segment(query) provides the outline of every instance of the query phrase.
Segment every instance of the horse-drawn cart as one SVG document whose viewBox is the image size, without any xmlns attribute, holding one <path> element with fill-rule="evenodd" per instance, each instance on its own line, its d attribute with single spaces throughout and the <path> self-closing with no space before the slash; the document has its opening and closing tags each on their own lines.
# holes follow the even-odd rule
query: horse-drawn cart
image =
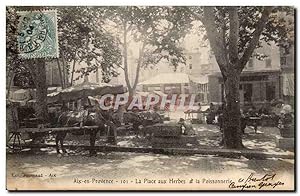
<svg viewBox="0 0 300 196">
<path fill-rule="evenodd" d="M 25 143 L 25 139 L 21 137 L 23 133 L 29 135 L 29 139 L 33 139 L 32 136 L 35 135 L 41 135 L 56 134 L 56 143 L 61 142 L 62 146 L 63 140 L 67 133 L 71 133 L 82 132 L 87 133 L 91 135 L 91 143 L 95 144 L 95 140 L 97 131 L 102 128 L 109 129 L 108 123 L 102 123 L 100 127 L 99 124 L 95 123 L 95 119 L 88 114 L 84 114 L 89 118 L 84 123 L 82 117 L 83 113 L 87 110 L 77 112 L 74 115 L 74 111 L 56 111 L 54 115 L 50 115 L 49 123 L 43 124 L 38 121 L 38 119 L 33 116 L 27 117 L 22 119 L 18 119 L 18 114 L 16 114 L 16 110 L 17 104 L 14 104 L 10 101 L 9 105 L 14 107 L 11 107 L 10 111 L 14 111 L 11 115 L 11 124 L 15 125 L 6 127 L 10 131 L 7 133 L 9 137 L 7 142 L 8 146 L 15 151 L 20 150 L 22 145 L 21 142 Z M 87 83 L 82 83 L 82 84 L 64 89 L 60 91 L 48 94 L 48 104 L 59 103 L 77 102 L 80 99 L 87 100 L 88 96 L 102 96 L 106 94 L 120 94 L 126 92 L 122 85 L 118 86 L 102 85 Z M 34 99 L 30 101 L 34 103 Z M 72 124 L 71 122 L 76 122 Z"/>
<path fill-rule="evenodd" d="M 93 131 L 99 128 L 98 126 L 92 126 L 72 127 L 55 127 L 53 128 L 49 127 L 45 127 L 41 126 L 37 128 L 20 128 L 16 130 L 12 131 L 10 137 L 8 141 L 8 147 L 10 147 L 13 151 L 17 151 L 22 150 L 22 143 L 26 145 L 26 139 L 22 138 L 22 134 L 32 134 L 39 133 L 45 135 L 52 134 L 56 134 L 59 132 L 71 132 L 73 133 L 77 131 L 82 131 L 86 132 Z M 12 141 L 14 142 L 10 144 L 10 141 Z"/>
</svg>

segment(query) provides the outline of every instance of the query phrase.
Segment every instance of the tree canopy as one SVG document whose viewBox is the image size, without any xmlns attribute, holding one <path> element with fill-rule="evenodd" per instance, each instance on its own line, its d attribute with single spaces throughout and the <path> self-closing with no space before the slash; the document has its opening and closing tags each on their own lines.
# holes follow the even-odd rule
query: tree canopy
<svg viewBox="0 0 300 196">
<path fill-rule="evenodd" d="M 182 17 L 185 15 L 189 15 L 183 8 L 179 7 L 134 6 L 127 6 L 125 7 L 107 7 L 105 13 L 108 20 L 106 28 L 118 33 L 114 34 L 119 41 L 119 48 L 123 51 L 122 53 L 123 63 L 122 68 L 125 74 L 125 79 L 129 92 L 135 91 L 139 78 L 140 69 L 155 65 L 164 58 L 173 64 L 175 66 L 186 61 L 181 44 L 181 42 L 191 27 L 191 17 Z M 129 80 L 128 61 L 129 56 L 128 51 L 131 47 L 134 51 L 137 44 L 139 45 L 137 61 L 136 66 L 130 65 L 131 66 L 136 67 L 135 74 L 135 79 L 132 85 Z"/>
<path fill-rule="evenodd" d="M 264 54 L 257 53 L 255 49 L 261 47 L 263 42 L 270 44 L 270 42 L 274 42 L 278 46 L 284 47 L 288 48 L 293 43 L 294 25 L 293 16 L 294 18 L 294 9 L 291 7 L 271 7 L 249 6 L 243 6 L 239 7 L 190 7 L 185 9 L 192 14 L 194 19 L 202 22 L 203 24 L 202 28 L 206 29 L 206 37 L 209 39 L 211 48 L 215 55 L 221 70 L 224 70 L 224 66 L 221 65 L 229 61 L 228 57 L 234 52 L 239 59 L 240 71 L 244 68 L 250 57 L 255 57 L 262 60 L 267 56 Z M 218 57 L 221 52 L 223 55 L 222 60 Z"/>
<path fill-rule="evenodd" d="M 102 8 L 90 7 L 58 7 L 58 25 L 59 37 L 60 55 L 66 60 L 69 73 L 71 74 L 71 79 L 72 81 L 74 72 L 81 73 L 81 77 L 87 75 L 91 72 L 96 72 L 99 68 L 102 72 L 102 80 L 106 82 L 109 81 L 110 77 L 117 75 L 116 67 L 121 63 L 121 52 L 117 44 L 117 40 L 110 34 L 102 28 L 104 21 L 104 11 Z M 77 63 L 84 63 L 88 66 L 77 70 L 76 70 L 74 65 Z"/>
</svg>

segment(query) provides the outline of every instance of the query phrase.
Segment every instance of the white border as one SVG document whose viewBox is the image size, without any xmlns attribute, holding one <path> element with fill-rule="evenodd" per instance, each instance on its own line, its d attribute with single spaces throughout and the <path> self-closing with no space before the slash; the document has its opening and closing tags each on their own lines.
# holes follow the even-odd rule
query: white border
<svg viewBox="0 0 300 196">
<path fill-rule="evenodd" d="M 186 0 L 182 1 L 176 0 L 153 0 L 149 1 L 133 0 L 108 0 L 104 1 L 90 0 L 63 0 L 50 0 L 46 1 L 40 0 L 25 0 L 27 1 L 19 0 L 10 1 L 8 0 L 0 1 L 1 6 L 0 17 L 1 22 L 0 25 L 0 35 L 1 43 L 6 43 L 5 36 L 5 26 L 6 22 L 5 18 L 5 7 L 9 5 L 37 6 L 40 5 L 46 6 L 57 5 L 63 6 L 64 5 L 104 5 L 102 6 L 109 5 L 212 5 L 210 6 L 217 5 L 223 6 L 228 5 L 245 5 L 260 6 L 264 5 L 275 6 L 295 6 L 299 12 L 300 4 L 300 0 L 253 0 L 249 1 L 235 0 L 226 1 L 222 0 Z M 0 98 L 1 103 L 0 106 L 2 111 L 0 116 L 1 120 L 1 134 L 5 134 L 5 113 L 6 109 L 5 96 L 5 80 L 6 76 L 5 69 L 5 44 L 3 44 L 0 50 L 1 52 L 0 64 L 2 65 L 1 70 L 1 74 L 0 78 L 3 78 L 0 83 L 0 87 L 1 91 Z M 0 135 L 1 141 L 0 153 L 1 159 L 0 164 L 1 172 L 0 185 L 1 193 L 8 194 L 5 188 L 6 158 L 5 144 L 6 140 L 4 135 Z M 297 136 L 297 151 L 299 151 L 299 137 L 300 133 L 298 131 Z M 297 52 L 296 57 L 300 58 L 299 51 L 298 42 L 299 38 L 297 38 Z M 114 195 L 119 193 L 106 193 L 102 192 L 96 194 L 107 195 Z M 297 71 L 297 77 L 300 78 L 300 69 L 298 66 Z M 299 111 L 299 104 L 300 100 L 297 97 L 297 111 Z M 255 195 L 260 195 L 271 194 L 273 193 L 255 193 Z M 297 92 L 299 92 L 300 88 L 299 80 L 297 83 Z M 296 188 L 299 190 L 299 178 L 298 176 Z M 156 195 L 167 194 L 165 193 L 151 193 Z M 299 13 L 297 13 L 297 18 L 296 22 L 298 23 L 299 19 Z M 219 195 L 219 193 L 211 193 L 208 195 Z M 297 161 L 299 167 L 299 156 L 298 154 Z M 64 193 L 55 193 L 55 195 L 61 195 Z M 142 194 L 140 193 L 126 193 L 129 194 Z M 86 193 L 78 193 L 81 195 L 86 195 Z M 299 122 L 299 115 L 297 115 L 298 124 Z M 282 194 L 287 194 L 285 193 L 278 193 L 275 195 Z M 297 29 L 297 37 L 299 32 L 298 28 Z M 298 166 L 296 171 L 300 171 Z M 188 193 L 179 193 L 183 195 Z M 296 62 L 300 61 L 298 58 Z M 171 194 L 177 194 L 175 193 L 168 193 Z M 202 193 L 195 193 L 198 194 L 204 194 Z M 48 193 L 42 193 L 45 194 L 50 194 Z M 28 194 L 33 194 L 29 192 Z M 229 192 L 228 194 L 233 194 Z M 299 25 L 297 24 L 297 28 Z"/>
</svg>

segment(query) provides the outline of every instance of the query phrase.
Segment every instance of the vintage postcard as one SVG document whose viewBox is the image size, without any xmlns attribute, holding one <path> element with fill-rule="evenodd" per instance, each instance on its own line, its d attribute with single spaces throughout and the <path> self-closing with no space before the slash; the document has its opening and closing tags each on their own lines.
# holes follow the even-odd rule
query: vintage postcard
<svg viewBox="0 0 300 196">
<path fill-rule="evenodd" d="M 252 6 L 131 6 L 6 6 L 6 187 L 9 191 L 32 190 L 99 190 L 194 191 L 295 191 L 295 75 L 295 8 L 286 6 L 264 7 Z"/>
</svg>

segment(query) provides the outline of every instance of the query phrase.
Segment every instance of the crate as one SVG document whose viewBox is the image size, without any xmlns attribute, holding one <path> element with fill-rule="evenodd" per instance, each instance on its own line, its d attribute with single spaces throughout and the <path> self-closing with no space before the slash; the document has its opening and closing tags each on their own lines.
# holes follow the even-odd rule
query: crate
<svg viewBox="0 0 300 196">
<path fill-rule="evenodd" d="M 149 135 L 150 134 L 155 137 L 180 137 L 182 134 L 181 126 L 177 124 L 156 124 L 152 126 L 148 126 L 146 127 L 146 131 Z"/>
</svg>

